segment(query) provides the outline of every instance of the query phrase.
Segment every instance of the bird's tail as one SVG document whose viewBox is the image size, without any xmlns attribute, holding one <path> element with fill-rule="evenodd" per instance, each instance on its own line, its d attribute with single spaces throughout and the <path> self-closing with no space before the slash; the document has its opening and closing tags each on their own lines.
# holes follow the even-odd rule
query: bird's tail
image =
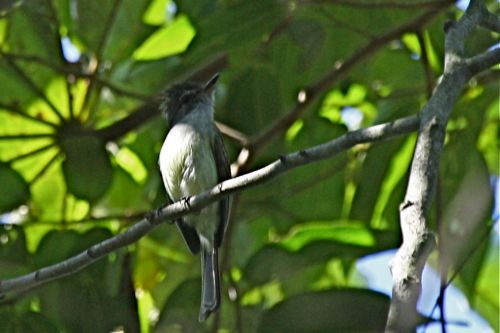
<svg viewBox="0 0 500 333">
<path fill-rule="evenodd" d="M 218 309 L 220 301 L 219 270 L 218 272 L 218 249 L 214 247 L 208 248 L 202 246 L 201 255 L 202 286 L 201 307 L 200 305 L 199 321 L 201 322 L 207 319 L 208 316 L 213 312 Z"/>
</svg>

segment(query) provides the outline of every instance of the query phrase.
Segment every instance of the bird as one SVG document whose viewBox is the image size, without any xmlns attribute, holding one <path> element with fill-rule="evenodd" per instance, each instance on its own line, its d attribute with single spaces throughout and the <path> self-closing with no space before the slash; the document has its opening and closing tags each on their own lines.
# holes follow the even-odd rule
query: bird
<svg viewBox="0 0 500 333">
<path fill-rule="evenodd" d="M 159 154 L 159 166 L 164 186 L 171 202 L 185 200 L 189 204 L 189 198 L 213 187 L 224 180 L 231 178 L 230 166 L 221 134 L 214 122 L 214 94 L 219 75 L 218 72 L 204 84 L 189 81 L 173 85 L 164 92 L 159 109 L 166 118 L 169 129 Z M 218 263 L 218 255 L 227 225 L 230 209 L 230 198 L 226 197 L 196 212 L 192 212 L 175 221 L 191 253 L 201 255 L 201 299 L 199 321 L 204 321 L 220 306 L 220 279 Z"/>
</svg>

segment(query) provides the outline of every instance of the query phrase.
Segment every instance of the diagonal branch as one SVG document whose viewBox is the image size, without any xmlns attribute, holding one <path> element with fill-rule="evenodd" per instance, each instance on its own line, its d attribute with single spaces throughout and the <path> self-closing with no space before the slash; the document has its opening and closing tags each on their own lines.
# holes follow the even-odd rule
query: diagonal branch
<svg viewBox="0 0 500 333">
<path fill-rule="evenodd" d="M 419 121 L 418 117 L 413 116 L 351 132 L 323 144 L 283 156 L 274 162 L 262 168 L 247 174 L 227 180 L 200 194 L 164 207 L 132 226 L 124 232 L 92 246 L 80 253 L 61 262 L 40 269 L 34 272 L 14 278 L 4 280 L 0 280 L 0 296 L 10 292 L 26 290 L 42 284 L 77 272 L 114 251 L 135 242 L 166 220 L 172 221 L 192 211 L 197 211 L 211 203 L 219 200 L 223 197 L 263 183 L 297 167 L 330 158 L 361 143 L 374 142 L 391 138 L 395 136 L 411 132 L 417 129 Z"/>
<path fill-rule="evenodd" d="M 490 50 L 482 53 L 466 60 L 466 66 L 471 73 L 470 74 L 471 76 L 475 74 L 485 70 L 499 63 L 500 53 L 500 46 Z"/>
<path fill-rule="evenodd" d="M 425 25 L 439 14 L 440 10 L 433 9 L 426 12 L 412 20 L 401 25 L 371 40 L 342 63 L 337 63 L 332 70 L 315 83 L 302 91 L 305 95 L 305 99 L 298 103 L 287 113 L 264 129 L 253 138 L 249 146 L 250 150 L 256 150 L 260 149 L 274 137 L 286 131 L 293 122 L 304 113 L 308 106 L 323 93 L 327 91 L 332 85 L 341 80 L 355 67 L 381 49 L 387 44 L 407 32 L 413 32 Z M 442 9 L 446 8 L 449 4 L 439 7 Z"/>
<path fill-rule="evenodd" d="M 441 154 L 444 143 L 446 126 L 453 107 L 463 88 L 472 77 L 479 72 L 500 61 L 500 52 L 493 50 L 488 52 L 484 55 L 474 57 L 470 62 L 463 59 L 465 39 L 474 28 L 478 26 L 484 9 L 482 0 L 473 0 L 459 22 L 447 24 L 445 40 L 445 63 L 443 75 L 432 96 L 422 111 L 418 138 L 411 167 L 410 176 L 404 201 L 400 207 L 400 220 L 403 242 L 395 257 L 390 264 L 393 281 L 392 299 L 385 332 L 414 332 L 419 323 L 416 305 L 420 294 L 422 272 L 428 257 L 435 246 L 435 237 L 428 227 L 427 218 L 427 211 L 431 204 L 437 178 Z M 487 62 L 483 65 L 470 65 L 477 63 L 478 59 Z"/>
<path fill-rule="evenodd" d="M 487 7 L 484 7 L 480 10 L 482 11 L 481 16 L 481 20 L 479 24 L 483 27 L 491 30 L 497 33 L 500 33 L 500 17 L 490 12 L 485 8 Z"/>
</svg>

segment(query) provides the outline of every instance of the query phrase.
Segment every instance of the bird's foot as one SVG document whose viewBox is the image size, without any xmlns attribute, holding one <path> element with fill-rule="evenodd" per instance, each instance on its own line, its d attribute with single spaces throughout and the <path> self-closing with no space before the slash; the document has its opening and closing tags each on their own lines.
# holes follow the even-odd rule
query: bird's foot
<svg viewBox="0 0 500 333">
<path fill-rule="evenodd" d="M 186 196 L 188 197 L 182 197 L 181 200 L 183 202 L 184 206 L 190 210 L 191 210 L 191 204 L 190 202 L 192 197 L 190 196 Z M 194 215 L 198 215 L 200 212 L 200 210 L 192 210 L 190 213 Z"/>
<path fill-rule="evenodd" d="M 187 197 L 182 197 L 182 199 L 181 199 L 183 203 L 185 206 L 186 207 L 189 209 L 191 209 L 191 207 L 190 203 L 191 197 L 189 196 L 185 196 Z"/>
<path fill-rule="evenodd" d="M 148 222 L 153 223 L 157 223 L 160 219 L 162 214 L 162 210 L 169 204 L 165 204 L 154 210 L 145 214 L 145 218 L 146 218 Z"/>
</svg>

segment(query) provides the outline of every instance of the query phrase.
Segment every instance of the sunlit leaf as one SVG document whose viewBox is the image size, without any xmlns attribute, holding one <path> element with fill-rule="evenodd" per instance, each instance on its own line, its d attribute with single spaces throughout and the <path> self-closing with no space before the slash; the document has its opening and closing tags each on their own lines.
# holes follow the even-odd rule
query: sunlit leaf
<svg viewBox="0 0 500 333">
<path fill-rule="evenodd" d="M 369 247 L 375 245 L 375 240 L 372 234 L 364 227 L 360 225 L 348 224 L 333 224 L 330 222 L 311 222 L 304 224 L 294 226 L 291 231 L 290 234 L 280 241 L 280 244 L 290 251 L 296 251 L 313 241 L 320 240 L 330 240 L 343 243 Z"/>
<path fill-rule="evenodd" d="M 189 45 L 196 33 L 188 18 L 185 16 L 178 16 L 172 23 L 161 28 L 149 37 L 134 53 L 134 60 L 152 60 L 169 56 L 184 52 Z"/>
</svg>

